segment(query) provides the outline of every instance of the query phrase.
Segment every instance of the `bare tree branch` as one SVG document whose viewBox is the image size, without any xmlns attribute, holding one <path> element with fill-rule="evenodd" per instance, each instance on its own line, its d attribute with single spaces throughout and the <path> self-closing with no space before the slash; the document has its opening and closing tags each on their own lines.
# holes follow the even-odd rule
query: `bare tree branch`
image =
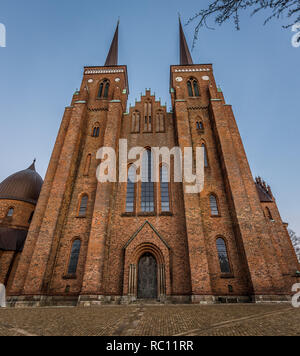
<svg viewBox="0 0 300 356">
<path fill-rule="evenodd" d="M 188 20 L 187 25 L 197 20 L 198 22 L 195 28 L 193 44 L 193 49 L 197 41 L 200 28 L 204 26 L 208 28 L 212 29 L 208 24 L 208 19 L 213 18 L 216 24 L 221 25 L 232 18 L 236 29 L 240 30 L 240 13 L 245 10 L 252 9 L 251 16 L 252 16 L 263 10 L 265 11 L 269 11 L 270 13 L 264 22 L 266 24 L 273 19 L 277 19 L 286 18 L 292 20 L 289 24 L 282 27 L 286 28 L 290 27 L 297 22 L 300 22 L 300 0 L 210 0 L 210 3 L 206 9 L 202 9 Z"/>
</svg>

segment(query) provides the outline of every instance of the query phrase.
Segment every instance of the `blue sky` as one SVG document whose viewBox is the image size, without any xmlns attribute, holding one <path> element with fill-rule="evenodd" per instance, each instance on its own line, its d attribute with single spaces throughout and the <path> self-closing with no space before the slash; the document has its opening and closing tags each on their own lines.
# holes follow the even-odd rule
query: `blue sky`
<svg viewBox="0 0 300 356">
<path fill-rule="evenodd" d="M 184 1 L 132 0 L 99 1 L 93 0 L 80 1 L 76 0 L 29 0 L 25 1 L 3 0 L 0 7 L 0 23 L 5 24 L 7 31 L 7 48 L 0 48 L 0 118 L 1 122 L 0 139 L 0 181 L 9 175 L 30 165 L 33 159 L 37 157 L 37 169 L 41 175 L 45 174 L 65 106 L 69 105 L 73 93 L 80 85 L 84 65 L 103 65 L 111 41 L 118 17 L 121 16 L 119 63 L 128 65 L 130 92 L 129 103 L 133 103 L 147 87 L 170 106 L 169 91 L 169 66 L 179 62 L 178 20 L 177 13 L 181 12 L 183 23 L 209 1 L 194 0 Z M 236 32 L 232 23 L 210 30 L 204 29 L 200 31 L 199 40 L 192 54 L 195 63 L 213 63 L 216 80 L 223 90 L 227 103 L 232 104 L 254 176 L 261 175 L 271 186 L 276 197 L 283 219 L 290 223 L 290 227 L 300 234 L 299 179 L 300 167 L 299 162 L 300 150 L 299 146 L 300 48 L 293 48 L 291 44 L 292 32 L 281 28 L 285 21 L 274 21 L 263 27 L 264 14 L 251 18 L 247 14 L 243 15 L 241 31 Z M 192 42 L 195 23 L 184 28 L 190 46 Z"/>
</svg>

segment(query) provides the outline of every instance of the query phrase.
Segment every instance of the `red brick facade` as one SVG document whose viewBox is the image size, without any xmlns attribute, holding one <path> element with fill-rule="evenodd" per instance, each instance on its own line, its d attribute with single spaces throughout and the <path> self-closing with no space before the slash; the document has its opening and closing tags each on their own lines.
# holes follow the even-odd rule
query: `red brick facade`
<svg viewBox="0 0 300 356">
<path fill-rule="evenodd" d="M 85 67 L 81 90 L 74 94 L 71 106 L 66 108 L 40 196 L 23 251 L 8 289 L 11 303 L 78 303 L 83 305 L 136 301 L 140 257 L 149 252 L 157 262 L 157 298 L 162 301 L 202 303 L 228 299 L 260 301 L 267 300 L 285 300 L 291 293 L 291 286 L 297 282 L 296 273 L 299 265 L 285 226 L 280 217 L 273 195 L 268 202 L 262 202 L 252 176 L 231 106 L 226 104 L 222 92 L 216 87 L 212 65 L 171 66 L 171 94 L 173 111 L 169 113 L 148 90 L 127 113 L 128 82 L 126 66 Z M 189 147 L 195 149 L 205 144 L 208 163 L 205 169 L 205 188 L 200 194 L 186 194 L 186 183 L 170 183 L 170 212 L 161 211 L 160 184 L 154 183 L 154 212 L 146 213 L 141 210 L 141 183 L 135 185 L 134 213 L 126 213 L 127 183 L 99 183 L 95 177 L 100 161 L 95 156 L 100 147 L 112 147 L 119 154 L 119 139 L 128 139 L 128 150 L 133 147 Z M 226 246 L 231 272 L 221 273 L 217 246 L 217 238 L 222 238 Z M 68 273 L 72 247 L 75 240 L 80 240 L 80 250 L 76 273 Z M 187 82 L 196 79 L 200 96 L 189 93 Z M 104 80 L 110 84 L 107 97 L 99 97 L 99 89 Z M 145 103 L 151 105 L 151 128 L 146 127 Z M 87 209 L 83 217 L 79 212 L 81 198 L 88 195 Z M 210 194 L 216 198 L 219 214 L 211 215 Z M 99 128 L 99 136 L 94 137 L 94 128 Z"/>
</svg>

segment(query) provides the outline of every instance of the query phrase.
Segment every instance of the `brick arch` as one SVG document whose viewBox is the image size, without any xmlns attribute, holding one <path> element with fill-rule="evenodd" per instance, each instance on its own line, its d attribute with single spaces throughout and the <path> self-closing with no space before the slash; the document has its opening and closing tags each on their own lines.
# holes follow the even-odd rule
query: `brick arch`
<svg viewBox="0 0 300 356">
<path fill-rule="evenodd" d="M 123 299 L 131 301 L 137 299 L 138 268 L 138 264 L 141 257 L 146 253 L 151 253 L 156 260 L 158 268 L 158 298 L 162 300 L 172 294 L 171 278 L 170 274 L 172 269 L 171 266 L 171 249 L 159 232 L 155 229 L 153 225 L 146 221 L 129 240 L 124 247 L 124 260 L 123 293 Z"/>
<path fill-rule="evenodd" d="M 142 256 L 146 253 L 150 253 L 155 257 L 158 264 L 164 264 L 165 262 L 165 260 L 163 254 L 159 248 L 154 244 L 145 242 L 136 247 L 136 248 L 131 257 L 132 262 L 136 264 L 138 264 L 139 261 Z"/>
</svg>

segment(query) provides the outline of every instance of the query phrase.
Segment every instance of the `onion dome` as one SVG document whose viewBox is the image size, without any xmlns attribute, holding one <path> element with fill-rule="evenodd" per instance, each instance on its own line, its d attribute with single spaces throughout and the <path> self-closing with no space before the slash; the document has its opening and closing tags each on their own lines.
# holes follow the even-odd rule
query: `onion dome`
<svg viewBox="0 0 300 356">
<path fill-rule="evenodd" d="M 37 203 L 41 190 L 43 184 L 43 180 L 40 175 L 36 172 L 35 167 L 35 159 L 31 166 L 26 169 L 16 173 L 10 176 L 3 181 L 0 185 L 0 199 L 15 200 L 27 202 L 35 204 Z"/>
</svg>

